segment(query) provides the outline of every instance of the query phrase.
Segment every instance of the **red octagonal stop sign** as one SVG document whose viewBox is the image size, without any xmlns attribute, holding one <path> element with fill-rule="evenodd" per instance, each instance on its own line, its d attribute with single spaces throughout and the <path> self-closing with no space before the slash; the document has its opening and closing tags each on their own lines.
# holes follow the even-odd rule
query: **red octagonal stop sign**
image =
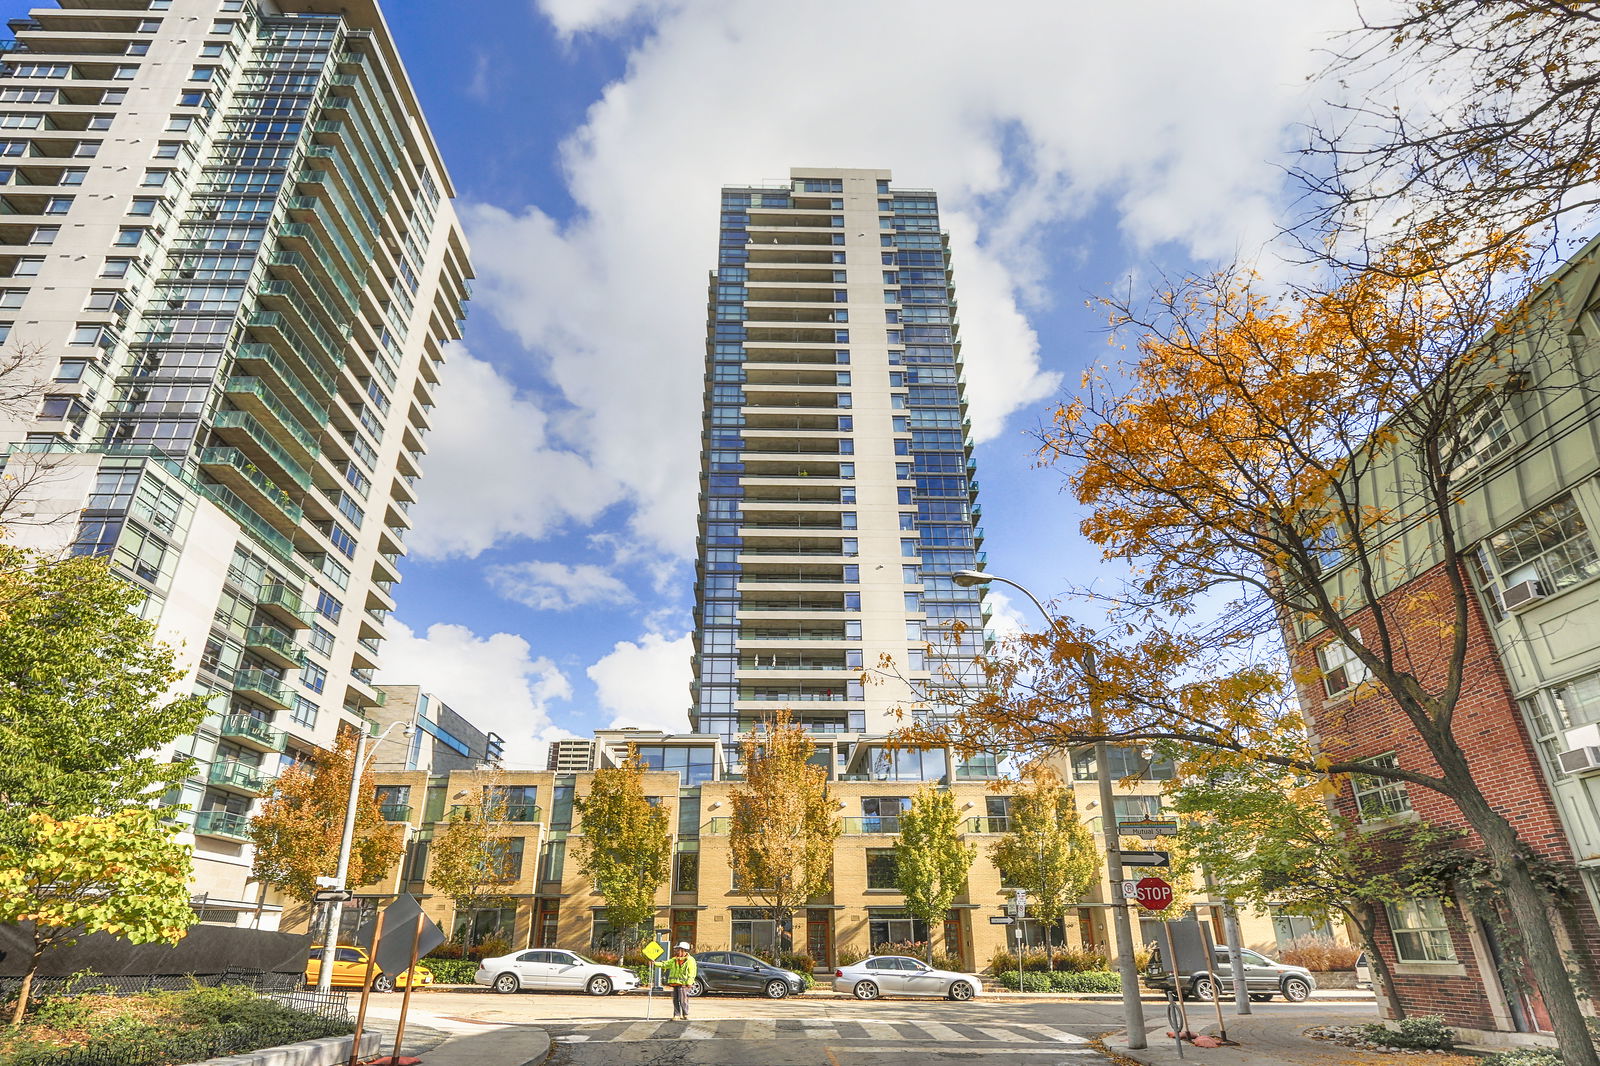
<svg viewBox="0 0 1600 1066">
<path fill-rule="evenodd" d="M 1140 905 L 1147 909 L 1159 911 L 1164 909 L 1173 901 L 1173 887 L 1162 878 L 1151 876 L 1142 879 L 1137 883 L 1135 897 Z"/>
</svg>

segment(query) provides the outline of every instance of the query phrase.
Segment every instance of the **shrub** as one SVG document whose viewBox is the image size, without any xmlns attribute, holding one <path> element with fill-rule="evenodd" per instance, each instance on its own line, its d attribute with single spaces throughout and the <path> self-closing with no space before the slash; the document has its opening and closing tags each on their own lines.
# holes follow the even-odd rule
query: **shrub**
<svg viewBox="0 0 1600 1066">
<path fill-rule="evenodd" d="M 966 972 L 961 957 L 940 952 L 934 952 L 932 965 L 938 969 L 957 972 Z"/>
<path fill-rule="evenodd" d="M 467 951 L 468 956 L 474 959 L 480 959 L 488 957 L 499 957 L 510 953 L 512 949 L 509 939 L 499 934 L 494 934 L 486 937 Z"/>
<path fill-rule="evenodd" d="M 866 957 L 863 953 L 857 950 L 848 948 L 841 948 L 836 953 L 836 961 L 838 967 L 850 966 L 860 962 Z"/>
<path fill-rule="evenodd" d="M 453 940 L 448 940 L 429 952 L 426 958 L 450 960 L 457 960 L 463 958 L 464 952 L 461 944 Z"/>
<path fill-rule="evenodd" d="M 1298 965 L 1317 972 L 1344 971 L 1353 970 L 1361 950 L 1356 947 L 1319 939 L 1302 944 L 1277 954 L 1278 961 L 1291 965 Z"/>
<path fill-rule="evenodd" d="M 1379 1024 L 1368 1024 L 1362 1027 L 1364 1038 L 1373 1043 L 1400 1049 L 1435 1050 L 1448 1049 L 1454 1045 L 1456 1035 L 1440 1016 L 1410 1017 L 1400 1021 L 1392 1028 Z"/>
<path fill-rule="evenodd" d="M 621 956 L 615 952 L 604 950 L 598 950 L 589 953 L 588 957 L 593 961 L 600 964 L 616 966 L 621 965 Z"/>
<path fill-rule="evenodd" d="M 622 963 L 625 967 L 636 970 L 643 968 L 647 970 L 651 963 L 648 957 L 640 950 L 633 950 L 628 952 L 623 956 Z"/>
<path fill-rule="evenodd" d="M 1563 1066 L 1562 1058 L 1557 1050 L 1548 1048 L 1519 1048 L 1490 1056 L 1482 1061 L 1481 1066 Z"/>
<path fill-rule="evenodd" d="M 1002 987 L 1014 991 L 1073 993 L 1078 994 L 1117 993 L 1120 989 L 1120 978 L 1116 973 L 1106 970 L 1074 971 L 1061 971 L 1050 973 L 1020 972 L 1013 970 L 999 973 L 995 979 Z"/>
<path fill-rule="evenodd" d="M 924 941 L 907 941 L 903 942 L 885 942 L 874 946 L 873 951 L 874 955 L 886 955 L 907 956 L 920 959 L 925 958 L 928 950 L 928 943 Z"/>
<path fill-rule="evenodd" d="M 816 962 L 811 955 L 799 952 L 778 953 L 775 965 L 781 968 L 791 970 L 802 975 L 809 975 L 816 969 Z"/>
<path fill-rule="evenodd" d="M 1088 948 L 1063 948 L 1055 952 L 1055 970 L 1069 972 L 1104 971 L 1111 969 L 1111 962 L 1103 952 Z"/>
<path fill-rule="evenodd" d="M 436 982 L 446 984 L 472 984 L 479 963 L 469 959 L 451 958 L 436 958 L 431 956 L 418 961 L 419 969 L 426 970 L 432 974 Z"/>
<path fill-rule="evenodd" d="M 985 967 L 985 972 L 998 975 L 1008 972 L 1019 970 L 1017 958 L 1013 952 L 1005 949 L 997 949 L 990 957 Z"/>
</svg>

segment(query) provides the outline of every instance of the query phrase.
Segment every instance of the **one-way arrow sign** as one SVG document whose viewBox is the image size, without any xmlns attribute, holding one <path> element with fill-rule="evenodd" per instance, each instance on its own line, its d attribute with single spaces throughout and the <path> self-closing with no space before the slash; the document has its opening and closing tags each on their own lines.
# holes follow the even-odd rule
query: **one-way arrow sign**
<svg viewBox="0 0 1600 1066">
<path fill-rule="evenodd" d="M 1150 867 L 1163 867 L 1170 866 L 1170 853 L 1165 851 L 1129 851 L 1125 850 L 1120 853 L 1123 866 Z"/>
</svg>

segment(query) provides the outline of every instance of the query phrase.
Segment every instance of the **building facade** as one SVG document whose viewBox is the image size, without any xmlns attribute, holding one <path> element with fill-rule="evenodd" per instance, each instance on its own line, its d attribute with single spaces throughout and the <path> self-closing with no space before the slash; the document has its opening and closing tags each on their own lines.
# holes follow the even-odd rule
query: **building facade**
<svg viewBox="0 0 1600 1066">
<path fill-rule="evenodd" d="M 419 770 L 435 774 L 461 770 L 487 769 L 499 765 L 503 754 L 503 739 L 497 734 L 481 730 L 438 697 L 423 691 L 420 686 L 385 684 L 376 687 L 383 701 L 366 715 L 379 734 L 392 725 L 413 723 L 416 727 L 408 742 L 397 737 L 394 743 L 374 745 L 369 763 L 374 770 Z"/>
<path fill-rule="evenodd" d="M 1593 987 L 1600 964 L 1600 627 L 1600 449 L 1596 432 L 1600 408 L 1589 385 L 1600 372 L 1600 326 L 1595 317 L 1599 279 L 1592 243 L 1536 292 L 1515 343 L 1500 362 L 1501 377 L 1472 409 L 1471 453 L 1463 458 L 1453 491 L 1458 541 L 1469 549 L 1463 575 L 1472 587 L 1464 678 L 1453 730 L 1487 799 L 1514 824 L 1534 856 L 1567 879 L 1572 888 L 1552 922 L 1575 970 Z M 1465 894 L 1398 901 L 1382 914 L 1380 946 L 1395 973 L 1399 1005 L 1409 1014 L 1439 1014 L 1485 1043 L 1538 1040 L 1550 1027 L 1536 988 L 1504 964 L 1509 951 L 1501 919 Z M 1301 685 L 1301 700 L 1324 751 L 1332 757 L 1375 760 L 1428 773 L 1434 764 L 1409 721 L 1387 697 L 1366 685 L 1366 669 L 1325 633 L 1298 631 L 1290 634 L 1298 667 L 1317 682 Z M 1384 549 L 1383 607 L 1407 666 L 1428 684 L 1443 685 L 1452 635 L 1438 617 L 1450 593 L 1432 522 L 1408 522 Z M 1355 776 L 1338 803 L 1366 831 L 1413 821 L 1466 830 L 1466 822 L 1451 801 L 1430 790 Z M 1370 609 L 1350 616 L 1357 629 L 1376 632 Z M 1480 843 L 1467 831 L 1463 847 Z M 1336 569 L 1329 581 L 1350 580 Z"/>
<path fill-rule="evenodd" d="M 865 772 L 855 737 L 891 731 L 908 692 L 902 684 L 863 685 L 862 672 L 886 655 L 913 682 L 940 673 L 963 678 L 983 638 L 982 590 L 957 587 L 949 575 L 982 564 L 952 272 L 933 192 L 891 187 L 889 171 L 795 169 L 786 185 L 723 188 L 718 263 L 710 279 L 691 720 L 695 732 L 721 737 L 728 761 L 738 762 L 737 738 L 783 707 L 814 735 L 830 737 L 831 757 L 845 773 Z"/>
<path fill-rule="evenodd" d="M 77 0 L 15 19 L 0 76 L 0 330 L 42 392 L 37 409 L 0 425 L 6 473 L 30 485 L 23 516 L 8 532 L 30 547 L 103 556 L 146 596 L 143 607 L 213 708 L 199 732 L 172 747 L 193 769 L 179 793 L 197 864 L 196 904 L 205 920 L 274 923 L 277 908 L 250 885 L 246 819 L 283 764 L 330 745 L 340 727 L 363 727 L 384 696 L 373 684 L 424 452 L 439 366 L 462 318 L 471 266 L 450 202 L 450 182 L 375 0 Z"/>
<path fill-rule="evenodd" d="M 830 769 L 830 783 L 842 831 L 835 848 L 830 889 L 803 908 L 790 932 L 792 943 L 824 967 L 837 964 L 842 953 L 868 954 L 890 945 L 927 940 L 968 968 L 984 968 L 996 953 L 1016 945 L 1016 928 L 989 923 L 1015 894 L 989 856 L 989 848 L 1009 829 L 1007 784 L 993 765 L 953 772 L 949 752 L 935 748 L 913 761 L 879 761 L 864 775 Z M 424 907 L 446 930 L 504 937 L 510 947 L 559 947 L 586 952 L 611 950 L 617 941 L 604 916 L 604 900 L 581 875 L 571 850 L 584 831 L 573 805 L 591 789 L 595 774 L 509 769 L 490 772 L 383 772 L 376 779 L 387 817 L 405 827 L 407 856 L 391 878 L 362 892 L 371 901 L 402 890 L 422 897 Z M 704 950 L 774 951 L 779 939 L 776 924 L 759 901 L 734 889 L 730 851 L 731 791 L 740 778 L 717 735 L 617 730 L 599 732 L 593 742 L 598 767 L 617 766 L 635 749 L 645 768 L 645 793 L 669 812 L 673 841 L 672 876 L 657 892 L 657 927 Z M 963 818 L 963 837 L 978 850 L 965 889 L 937 929 L 907 915 L 896 883 L 893 850 L 901 813 L 924 786 L 949 790 Z M 490 907 L 461 910 L 430 881 L 431 844 L 454 808 L 484 809 L 495 809 L 504 881 L 493 890 L 505 898 Z M 1159 816 L 1171 764 L 1151 764 L 1130 750 L 1114 748 L 1114 773 L 1141 773 L 1141 780 L 1119 783 L 1116 800 L 1118 821 Z M 1059 945 L 1105 949 L 1111 943 L 1106 902 L 1110 887 L 1103 879 L 1056 929 L 1052 939 Z M 1343 939 L 1338 932 L 1279 915 L 1248 913 L 1242 917 L 1245 942 L 1272 952 L 1312 939 Z M 1096 767 L 1087 755 L 1058 766 L 1092 832 L 1101 832 Z M 1030 916 L 1020 925 L 1024 947 L 1041 948 L 1045 929 Z M 1220 909 L 1197 894 L 1201 906 L 1221 936 Z M 1147 943 L 1159 939 L 1155 924 L 1147 922 L 1138 939 Z"/>
</svg>

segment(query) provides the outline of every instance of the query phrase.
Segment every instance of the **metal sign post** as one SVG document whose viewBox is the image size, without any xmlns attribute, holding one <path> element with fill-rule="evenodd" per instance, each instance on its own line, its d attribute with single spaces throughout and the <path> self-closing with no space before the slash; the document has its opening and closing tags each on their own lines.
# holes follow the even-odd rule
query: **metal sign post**
<svg viewBox="0 0 1600 1066">
<path fill-rule="evenodd" d="M 1162 922 L 1168 952 L 1167 967 L 1172 986 L 1170 1003 L 1176 1006 L 1179 1024 L 1173 1033 L 1179 1057 L 1184 1058 L 1183 1042 L 1190 1036 L 1186 1013 L 1183 1003 L 1175 946 L 1170 922 Z M 1171 1012 L 1169 1007 L 1169 1022 Z"/>
<path fill-rule="evenodd" d="M 650 985 L 647 991 L 647 1020 L 652 1019 L 653 1003 L 653 994 L 656 986 L 659 982 L 656 978 L 656 962 L 662 955 L 664 951 L 659 941 L 652 939 L 641 951 L 649 961 L 651 973 Z"/>
<path fill-rule="evenodd" d="M 377 951 L 384 924 L 384 913 L 381 909 L 376 915 L 372 944 L 368 950 L 367 966 L 360 998 L 357 1017 L 347 1066 L 356 1066 L 359 1058 L 361 1040 L 374 974 L 377 968 Z"/>
<path fill-rule="evenodd" d="M 1220 1002 L 1220 978 L 1210 924 L 1202 921 L 1199 925 L 1203 948 L 1206 954 L 1208 970 L 1211 974 L 1212 1000 L 1215 1010 L 1219 1028 L 1219 1041 L 1225 1046 L 1239 1046 L 1228 1038 Z M 1242 959 L 1230 959 L 1230 974 L 1236 987 L 1244 983 L 1242 979 Z"/>
</svg>

